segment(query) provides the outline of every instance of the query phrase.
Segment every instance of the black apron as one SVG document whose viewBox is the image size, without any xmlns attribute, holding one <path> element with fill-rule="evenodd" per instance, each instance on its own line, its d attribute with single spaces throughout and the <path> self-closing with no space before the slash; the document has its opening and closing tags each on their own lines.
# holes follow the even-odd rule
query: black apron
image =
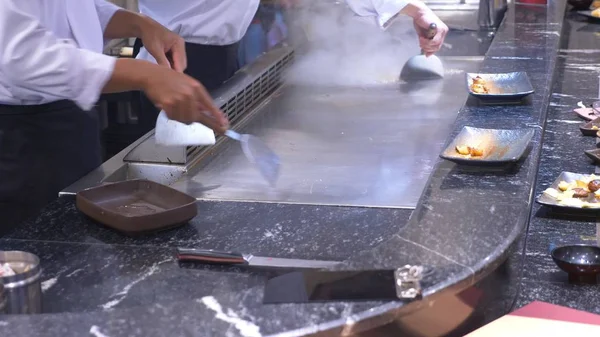
<svg viewBox="0 0 600 337">
<path fill-rule="evenodd" d="M 201 82 L 209 92 L 218 88 L 226 81 L 232 77 L 239 68 L 238 56 L 239 42 L 229 45 L 223 46 L 205 45 L 190 43 L 186 42 L 187 67 L 184 73 L 190 76 Z M 143 130 L 142 135 L 155 128 L 157 117 L 160 111 L 154 105 L 142 92 L 141 97 L 140 112 L 138 116 L 139 123 Z M 136 39 L 132 56 L 136 57 L 143 46 L 141 39 Z"/>
<path fill-rule="evenodd" d="M 102 164 L 99 122 L 96 111 L 84 111 L 70 101 L 58 101 L 49 104 L 25 106 L 0 105 L 0 236 L 30 217 L 36 216 L 44 206 L 58 197 L 58 193 L 98 166 Z"/>
</svg>

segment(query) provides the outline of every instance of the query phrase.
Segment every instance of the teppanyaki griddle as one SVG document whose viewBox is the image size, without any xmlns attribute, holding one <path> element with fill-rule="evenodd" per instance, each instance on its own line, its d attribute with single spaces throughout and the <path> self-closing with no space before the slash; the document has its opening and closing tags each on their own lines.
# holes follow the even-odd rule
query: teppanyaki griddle
<svg viewBox="0 0 600 337">
<path fill-rule="evenodd" d="M 152 181 L 139 179 L 101 185 L 78 192 L 76 198 L 76 205 L 80 211 L 96 221 L 123 233 L 131 235 L 158 231 L 184 224 L 197 215 L 196 199 L 175 189 Z"/>
</svg>

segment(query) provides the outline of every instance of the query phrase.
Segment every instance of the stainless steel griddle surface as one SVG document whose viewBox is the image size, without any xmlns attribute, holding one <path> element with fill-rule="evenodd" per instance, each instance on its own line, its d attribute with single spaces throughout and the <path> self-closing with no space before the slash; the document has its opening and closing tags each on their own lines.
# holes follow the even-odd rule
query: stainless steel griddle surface
<svg viewBox="0 0 600 337">
<path fill-rule="evenodd" d="M 246 159 L 237 143 L 229 140 L 213 151 L 215 155 L 206 158 L 172 186 L 201 199 L 250 201 L 401 208 L 415 207 L 458 112 L 467 97 L 465 72 L 478 71 L 480 59 L 445 59 L 446 76 L 444 80 L 424 83 L 418 85 L 402 83 L 397 85 L 360 88 L 285 86 L 274 95 L 267 104 L 263 105 L 239 131 L 256 135 L 281 156 L 282 164 L 281 174 L 276 188 L 270 188 L 257 171 Z"/>
</svg>

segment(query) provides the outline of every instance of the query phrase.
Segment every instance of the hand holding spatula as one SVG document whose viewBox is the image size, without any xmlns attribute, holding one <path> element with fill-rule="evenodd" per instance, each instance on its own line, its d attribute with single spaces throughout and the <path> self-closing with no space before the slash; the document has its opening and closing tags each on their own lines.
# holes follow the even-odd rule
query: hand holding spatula
<svg viewBox="0 0 600 337">
<path fill-rule="evenodd" d="M 443 78 L 444 74 L 444 68 L 440 59 L 429 51 L 430 56 L 428 56 L 428 52 L 422 49 L 421 54 L 410 58 L 406 63 L 401 71 L 400 78 L 405 81 L 426 80 L 439 78 Z M 431 40 L 437 35 L 437 26 L 435 23 L 431 23 L 425 35 L 427 39 Z"/>
</svg>

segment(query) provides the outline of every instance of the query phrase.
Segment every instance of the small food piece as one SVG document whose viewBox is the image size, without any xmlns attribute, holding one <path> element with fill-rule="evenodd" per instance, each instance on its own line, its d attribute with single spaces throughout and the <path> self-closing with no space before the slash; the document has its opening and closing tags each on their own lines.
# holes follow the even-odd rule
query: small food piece
<svg viewBox="0 0 600 337">
<path fill-rule="evenodd" d="M 581 188 L 577 187 L 579 188 L 574 188 L 572 191 L 574 192 L 573 197 L 576 198 L 584 198 L 589 196 L 589 191 L 583 188 Z"/>
<path fill-rule="evenodd" d="M 592 10 L 599 8 L 600 8 L 600 0 L 594 0 L 591 5 L 590 8 Z"/>
<path fill-rule="evenodd" d="M 464 155 L 470 155 L 474 157 L 483 156 L 483 150 L 479 148 L 463 145 L 458 145 L 457 147 L 456 145 L 456 150 L 459 154 Z"/>
<path fill-rule="evenodd" d="M 588 183 L 588 181 L 584 180 L 576 180 L 575 182 L 575 186 L 578 188 L 587 189 Z"/>
<path fill-rule="evenodd" d="M 473 156 L 483 156 L 483 150 L 479 148 L 474 147 L 470 147 L 470 154 Z"/>
<path fill-rule="evenodd" d="M 597 126 L 595 125 L 590 128 L 593 130 L 599 130 L 600 128 Z"/>
<path fill-rule="evenodd" d="M 477 84 L 484 85 L 486 84 L 486 82 L 482 77 L 478 76 L 474 77 L 476 78 L 473 78 L 473 84 Z"/>
<path fill-rule="evenodd" d="M 565 192 L 568 188 L 569 190 L 570 184 L 565 181 L 561 181 L 558 185 L 558 189 L 564 192 L 564 190 Z"/>
<path fill-rule="evenodd" d="M 596 192 L 596 191 L 600 190 L 600 180 L 593 180 L 588 183 L 588 190 L 592 192 Z"/>
<path fill-rule="evenodd" d="M 591 13 L 591 15 L 595 17 L 600 18 L 600 8 L 596 8 L 598 9 L 594 9 Z"/>
<path fill-rule="evenodd" d="M 570 199 L 572 199 L 574 198 L 574 194 L 575 192 L 571 189 L 569 190 L 568 190 L 559 195 L 557 199 L 559 201 Z"/>
<path fill-rule="evenodd" d="M 543 193 L 553 198 L 558 199 L 560 192 L 558 190 L 551 188 L 547 188 Z"/>
<path fill-rule="evenodd" d="M 559 203 L 566 206 L 573 207 L 583 208 L 585 204 L 585 202 L 579 199 L 575 198 L 570 198 L 562 200 Z"/>
<path fill-rule="evenodd" d="M 472 79 L 471 89 L 474 93 L 487 94 L 489 93 L 489 89 L 486 85 L 486 81 L 482 78 L 480 76 L 476 76 L 476 77 Z"/>
<path fill-rule="evenodd" d="M 467 155 L 470 154 L 469 147 L 464 145 L 458 145 L 460 146 L 456 146 L 456 150 L 459 154 L 463 155 Z"/>
</svg>

